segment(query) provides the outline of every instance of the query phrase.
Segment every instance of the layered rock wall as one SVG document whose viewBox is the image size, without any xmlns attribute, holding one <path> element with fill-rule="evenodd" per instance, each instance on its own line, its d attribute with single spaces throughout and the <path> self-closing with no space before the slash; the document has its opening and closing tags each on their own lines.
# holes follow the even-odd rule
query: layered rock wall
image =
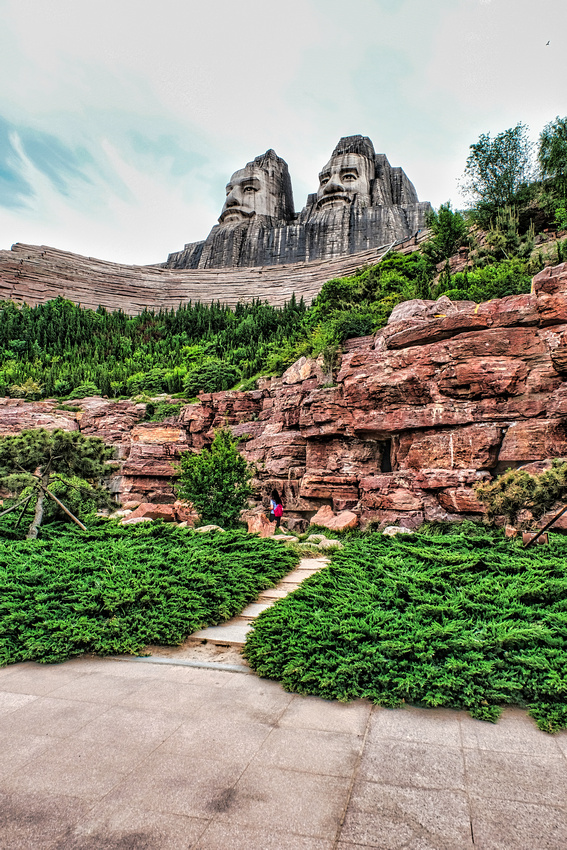
<svg viewBox="0 0 567 850">
<path fill-rule="evenodd" d="M 567 263 L 537 274 L 531 295 L 514 296 L 479 305 L 468 302 L 412 302 L 399 306 L 387 327 L 374 336 L 348 341 L 334 387 L 324 386 L 328 378 L 315 361 L 299 360 L 280 378 L 265 379 L 257 391 L 207 394 L 162 423 L 144 422 L 145 405 L 96 399 L 78 400 L 79 414 L 57 410 L 55 402 L 25 403 L 0 399 L 0 433 L 13 433 L 27 426 L 63 427 L 101 436 L 116 446 L 122 467 L 110 484 L 121 499 L 172 503 L 174 464 L 183 450 L 198 451 L 210 442 L 215 429 L 227 423 L 240 438 L 243 454 L 257 466 L 256 492 L 260 501 L 276 488 L 282 495 L 290 524 L 303 525 L 323 505 L 356 511 L 362 523 L 418 525 L 425 520 L 451 520 L 482 515 L 472 487 L 505 469 L 567 455 Z"/>
<path fill-rule="evenodd" d="M 167 269 L 156 266 L 134 266 L 108 262 L 78 255 L 43 246 L 16 244 L 8 251 L 0 251 L 0 299 L 35 306 L 57 297 L 62 297 L 86 308 L 96 309 L 99 305 L 109 310 L 121 310 L 131 316 L 147 310 L 176 309 L 182 304 L 200 302 L 206 304 L 219 301 L 231 307 L 258 299 L 281 308 L 293 295 L 309 304 L 319 292 L 323 284 L 330 279 L 354 274 L 357 270 L 378 263 L 392 246 L 383 246 L 341 257 L 305 263 L 240 269 Z M 412 253 L 427 237 L 429 232 L 425 231 L 417 236 L 397 244 L 394 249 L 401 253 Z"/>
</svg>

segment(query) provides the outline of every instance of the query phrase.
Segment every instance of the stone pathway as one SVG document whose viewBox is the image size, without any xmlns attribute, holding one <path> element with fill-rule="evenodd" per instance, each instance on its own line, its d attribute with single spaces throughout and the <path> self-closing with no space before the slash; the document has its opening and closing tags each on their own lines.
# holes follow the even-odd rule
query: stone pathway
<svg viewBox="0 0 567 850">
<path fill-rule="evenodd" d="M 361 699 L 348 705 L 285 692 L 279 684 L 247 673 L 127 660 L 84 657 L 53 666 L 25 663 L 0 669 L 0 850 L 477 850 L 564 850 L 567 846 L 567 733 L 546 736 L 520 709 L 507 709 L 496 725 L 474 720 L 461 711 L 412 709 L 386 710 Z"/>
<path fill-rule="evenodd" d="M 251 630 L 253 622 L 260 613 L 273 605 L 276 600 L 283 598 L 296 589 L 304 579 L 320 570 L 329 563 L 328 558 L 303 558 L 297 568 L 283 578 L 275 588 L 262 591 L 256 602 L 250 604 L 237 616 L 219 625 L 210 627 L 197 631 L 188 638 L 190 642 L 205 642 L 219 646 L 231 646 L 236 649 L 241 649 L 244 645 L 247 633 Z"/>
</svg>

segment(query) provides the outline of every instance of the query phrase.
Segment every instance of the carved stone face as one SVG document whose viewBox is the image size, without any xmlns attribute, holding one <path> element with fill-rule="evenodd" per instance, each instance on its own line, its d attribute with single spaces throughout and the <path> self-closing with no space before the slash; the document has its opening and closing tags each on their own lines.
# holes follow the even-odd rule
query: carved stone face
<svg viewBox="0 0 567 850">
<path fill-rule="evenodd" d="M 254 215 L 271 216 L 275 215 L 276 199 L 273 194 L 270 177 L 265 171 L 253 166 L 245 168 L 234 173 L 226 187 L 227 197 L 218 221 L 223 224 L 245 221 Z"/>
<path fill-rule="evenodd" d="M 317 210 L 343 207 L 349 205 L 356 199 L 357 204 L 364 206 L 370 205 L 370 188 L 372 164 L 364 155 L 353 153 L 347 153 L 334 156 L 323 169 L 319 176 L 320 183 L 317 195 Z"/>
</svg>

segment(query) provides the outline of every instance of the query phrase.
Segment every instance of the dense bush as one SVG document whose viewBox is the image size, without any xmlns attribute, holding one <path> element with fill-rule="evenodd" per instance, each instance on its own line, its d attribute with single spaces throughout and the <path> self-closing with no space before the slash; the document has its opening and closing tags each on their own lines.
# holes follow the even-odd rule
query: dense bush
<svg viewBox="0 0 567 850">
<path fill-rule="evenodd" d="M 567 538 L 552 534 L 550 545 L 524 551 L 518 543 L 506 541 L 502 534 L 469 524 L 446 533 L 390 538 L 377 534 L 348 542 L 344 549 L 333 555 L 331 566 L 303 582 L 299 589 L 260 615 L 246 641 L 245 655 L 258 674 L 281 681 L 287 690 L 343 700 L 367 698 L 380 705 L 394 707 L 406 703 L 467 709 L 475 717 L 494 721 L 505 703 L 527 706 L 541 728 L 551 732 L 567 725 Z"/>
<path fill-rule="evenodd" d="M 471 300 L 479 303 L 493 299 L 518 294 L 530 292 L 532 276 L 528 263 L 518 259 L 511 259 L 451 275 L 442 275 L 433 292 L 433 296 L 438 297 L 443 294 L 453 300 Z"/>
<path fill-rule="evenodd" d="M 138 653 L 149 644 L 180 645 L 194 630 L 229 619 L 294 567 L 297 557 L 279 544 L 240 532 L 205 534 L 187 532 L 155 522 L 125 528 L 108 521 L 86 533 L 56 527 L 45 527 L 40 540 L 27 541 L 0 539 L 0 665 L 30 660 L 52 663 L 86 652 L 101 654 Z"/>
</svg>

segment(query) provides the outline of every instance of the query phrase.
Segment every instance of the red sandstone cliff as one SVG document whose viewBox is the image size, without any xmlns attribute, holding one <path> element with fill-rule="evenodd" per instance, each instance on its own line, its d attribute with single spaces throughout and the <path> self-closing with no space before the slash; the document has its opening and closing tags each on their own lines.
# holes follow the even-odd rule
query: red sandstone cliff
<svg viewBox="0 0 567 850">
<path fill-rule="evenodd" d="M 283 494 L 286 513 L 292 524 L 308 519 L 324 503 L 337 510 L 352 508 L 359 514 L 363 525 L 371 521 L 416 525 L 425 520 L 479 517 L 480 509 L 472 488 L 474 483 L 510 467 L 567 455 L 567 264 L 546 269 L 534 278 L 531 295 L 513 296 L 479 305 L 439 303 L 446 315 L 432 315 L 431 305 L 415 302 L 394 314 L 392 322 L 377 335 L 347 342 L 335 387 L 323 387 L 325 378 L 315 362 L 301 359 L 280 378 L 265 379 L 257 391 L 208 394 L 163 423 L 142 422 L 146 406 L 98 399 L 79 400 L 80 413 L 57 411 L 55 402 L 26 403 L 0 398 L 0 433 L 12 433 L 26 427 L 62 427 L 100 436 L 117 446 L 122 469 L 110 484 L 122 500 L 173 502 L 172 465 L 183 450 L 199 450 L 212 439 L 213 430 L 227 422 L 235 434 L 243 436 L 242 453 L 258 466 L 257 489 L 259 499 L 275 487 Z"/>
</svg>

